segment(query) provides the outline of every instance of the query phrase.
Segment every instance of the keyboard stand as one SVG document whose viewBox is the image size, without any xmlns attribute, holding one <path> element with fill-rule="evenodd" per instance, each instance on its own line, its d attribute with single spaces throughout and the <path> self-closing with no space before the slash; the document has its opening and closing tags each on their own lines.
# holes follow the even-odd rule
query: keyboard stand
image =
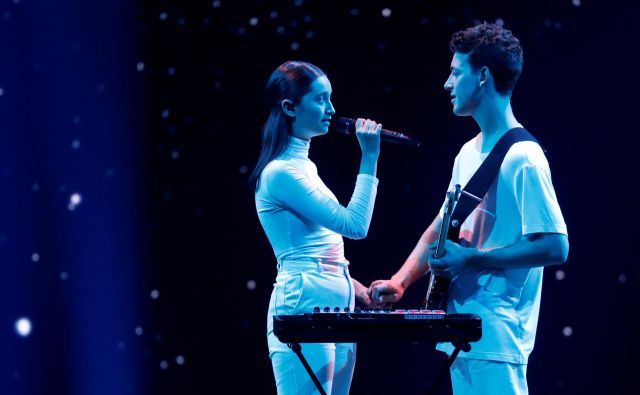
<svg viewBox="0 0 640 395">
<path fill-rule="evenodd" d="M 299 343 L 288 343 L 288 347 L 292 349 L 293 351 L 298 357 L 309 375 L 313 381 L 316 387 L 321 395 L 327 395 L 325 391 L 315 374 L 306 360 L 302 354 L 301 347 Z"/>
<path fill-rule="evenodd" d="M 466 352 L 470 351 L 471 347 L 469 343 L 464 343 L 452 342 L 455 348 L 453 352 L 449 357 L 447 365 L 443 369 L 440 375 L 436 377 L 436 380 L 428 393 L 431 395 L 435 395 L 445 376 L 445 375 L 449 374 L 449 371 L 454 361 L 458 355 L 461 350 Z"/>
</svg>

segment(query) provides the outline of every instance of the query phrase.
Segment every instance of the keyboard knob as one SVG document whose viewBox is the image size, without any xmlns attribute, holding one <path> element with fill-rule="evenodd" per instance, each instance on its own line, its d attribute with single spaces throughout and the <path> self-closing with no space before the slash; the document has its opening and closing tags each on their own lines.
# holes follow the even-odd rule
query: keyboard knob
<svg viewBox="0 0 640 395">
<path fill-rule="evenodd" d="M 345 307 L 344 310 L 345 313 L 350 312 L 350 308 L 349 307 Z"/>
<path fill-rule="evenodd" d="M 330 307 L 326 306 L 328 307 L 324 307 L 324 312 L 330 312 L 331 311 Z"/>
<path fill-rule="evenodd" d="M 335 312 L 340 312 L 341 311 L 340 307 L 336 307 L 332 310 Z"/>
<path fill-rule="evenodd" d="M 315 313 L 319 313 L 320 311 L 320 307 L 316 306 L 315 308 L 314 306 L 313 312 Z"/>
</svg>

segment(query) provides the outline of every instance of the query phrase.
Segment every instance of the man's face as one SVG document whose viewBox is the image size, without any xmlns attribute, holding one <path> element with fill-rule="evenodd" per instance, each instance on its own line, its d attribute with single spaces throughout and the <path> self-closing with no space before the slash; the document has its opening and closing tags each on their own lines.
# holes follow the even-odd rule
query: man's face
<svg viewBox="0 0 640 395">
<path fill-rule="evenodd" d="M 450 68 L 451 72 L 447 80 L 444 85 L 445 90 L 450 91 L 451 101 L 453 105 L 453 113 L 459 116 L 466 116 L 473 115 L 479 105 L 480 99 L 480 70 L 474 70 L 469 63 L 470 54 L 463 54 L 457 52 L 453 55 Z"/>
</svg>

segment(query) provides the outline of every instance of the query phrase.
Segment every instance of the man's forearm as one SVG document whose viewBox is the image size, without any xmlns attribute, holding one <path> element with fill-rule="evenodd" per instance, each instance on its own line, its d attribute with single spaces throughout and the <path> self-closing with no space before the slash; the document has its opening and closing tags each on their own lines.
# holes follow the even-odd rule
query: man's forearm
<svg viewBox="0 0 640 395">
<path fill-rule="evenodd" d="M 392 277 L 392 279 L 398 281 L 403 287 L 405 289 L 410 285 L 424 276 L 428 269 L 428 259 L 429 249 L 432 244 L 438 237 L 438 231 L 440 220 L 437 216 L 436 218 L 425 231 L 409 256 L 401 268 Z"/>
<path fill-rule="evenodd" d="M 567 259 L 569 247 L 568 239 L 566 235 L 553 233 L 541 233 L 527 236 L 515 243 L 504 247 L 492 249 L 481 249 L 471 253 L 468 262 L 469 267 L 486 268 L 519 268 L 545 266 L 560 264 L 564 263 Z"/>
</svg>

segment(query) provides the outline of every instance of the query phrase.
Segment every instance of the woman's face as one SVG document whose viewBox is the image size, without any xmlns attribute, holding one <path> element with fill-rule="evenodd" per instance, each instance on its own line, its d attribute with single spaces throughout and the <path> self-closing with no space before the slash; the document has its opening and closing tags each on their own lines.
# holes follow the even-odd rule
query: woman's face
<svg viewBox="0 0 640 395">
<path fill-rule="evenodd" d="M 310 91 L 302 97 L 299 103 L 295 104 L 293 109 L 294 115 L 292 126 L 292 135 L 301 139 L 308 140 L 315 136 L 327 134 L 329 127 L 331 118 L 335 111 L 330 99 L 332 92 L 331 84 L 326 76 L 320 76 L 310 85 Z"/>
</svg>

